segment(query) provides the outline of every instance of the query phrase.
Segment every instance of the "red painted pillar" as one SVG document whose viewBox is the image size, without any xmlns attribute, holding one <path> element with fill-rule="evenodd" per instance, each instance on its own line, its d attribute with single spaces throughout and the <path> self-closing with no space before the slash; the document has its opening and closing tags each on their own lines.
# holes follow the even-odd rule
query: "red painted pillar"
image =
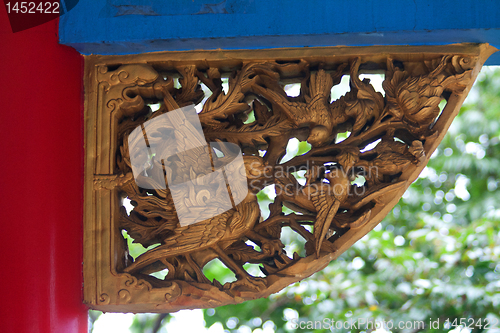
<svg viewBox="0 0 500 333">
<path fill-rule="evenodd" d="M 1 299 L 0 306 L 0 331 L 22 333 L 54 332 L 69 333 L 85 333 L 87 325 L 87 311 L 82 302 L 82 199 L 83 177 L 82 57 L 73 49 L 57 44 L 57 20 L 18 33 L 12 34 L 4 5 L 0 5 L 0 214 L 0 253 L 2 257 L 0 268 Z"/>
</svg>

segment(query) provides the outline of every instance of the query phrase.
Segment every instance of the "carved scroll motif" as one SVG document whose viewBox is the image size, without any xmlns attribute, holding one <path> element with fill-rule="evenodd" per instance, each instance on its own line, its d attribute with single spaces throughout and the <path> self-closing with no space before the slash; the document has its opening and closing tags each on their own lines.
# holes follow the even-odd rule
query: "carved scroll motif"
<svg viewBox="0 0 500 333">
<path fill-rule="evenodd" d="M 105 172 L 95 173 L 93 184 L 94 191 L 110 191 L 120 198 L 129 198 L 134 208 L 128 213 L 124 207 L 116 207 L 114 232 L 125 230 L 134 241 L 150 249 L 134 259 L 129 255 L 125 241 L 119 242 L 112 272 L 124 282 L 112 289 L 117 293 L 112 297 L 116 305 L 137 302 L 143 304 L 131 310 L 173 311 L 183 308 L 212 307 L 267 296 L 318 271 L 379 223 L 422 169 L 447 129 L 456 106 L 442 108 L 444 102 L 458 98 L 472 84 L 478 64 L 478 57 L 463 55 L 434 55 L 419 59 L 394 55 L 374 63 L 369 57 L 351 56 L 339 61 L 296 60 L 292 61 L 251 61 L 230 66 L 198 64 L 188 65 L 127 64 L 110 71 L 102 67 L 98 69 L 107 87 L 101 98 L 111 117 L 111 138 L 115 141 L 109 174 Z M 189 105 L 196 106 L 203 133 L 208 142 L 235 144 L 240 148 L 249 191 L 242 202 L 203 221 L 181 227 L 170 188 L 139 186 L 131 165 L 129 138 L 133 130 L 160 116 Z M 206 166 L 202 165 L 204 151 L 191 150 L 182 156 L 163 161 L 150 157 L 146 173 L 166 180 L 169 172 L 188 169 L 191 180 L 206 174 Z M 224 284 L 206 277 L 202 269 L 215 257 L 234 272 L 236 281 Z M 304 249 L 293 254 L 286 252 L 281 236 L 283 228 L 288 228 L 304 241 Z M 155 140 L 158 154 L 169 145 L 168 128 L 159 125 L 148 129 L 148 137 Z M 195 183 L 193 192 L 182 193 L 187 211 L 194 207 L 196 200 L 208 200 L 213 193 L 208 190 L 197 196 L 205 184 Z M 310 151 L 283 161 L 287 145 L 292 137 L 310 144 Z M 269 207 L 269 216 L 263 218 L 256 195 L 269 185 L 277 194 Z M 234 152 L 221 146 L 218 156 L 213 146 L 209 146 L 210 160 L 215 168 L 234 158 Z M 368 79 L 359 78 L 368 69 L 386 74 L 383 83 L 384 94 L 375 90 Z M 348 75 L 351 89 L 339 98 L 332 100 L 330 91 Z M 294 97 L 287 96 L 285 84 L 300 84 L 300 94 Z M 244 267 L 246 263 L 259 264 L 261 276 L 250 275 Z M 110 303 L 110 292 L 102 292 L 102 304 Z M 155 278 L 152 273 L 169 270 L 164 279 Z M 140 296 L 143 292 L 162 296 Z M 153 103 L 160 107 L 153 112 Z"/>
</svg>

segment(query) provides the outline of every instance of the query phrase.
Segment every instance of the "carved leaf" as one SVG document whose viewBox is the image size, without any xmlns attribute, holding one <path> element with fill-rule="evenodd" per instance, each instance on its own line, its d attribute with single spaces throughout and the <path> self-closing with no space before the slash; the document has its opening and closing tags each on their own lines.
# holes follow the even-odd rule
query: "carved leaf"
<svg viewBox="0 0 500 333">
<path fill-rule="evenodd" d="M 200 85 L 198 83 L 198 77 L 195 75 L 196 71 L 196 66 L 182 66 L 176 68 L 182 76 L 179 81 L 181 85 L 181 89 L 176 91 L 176 101 L 180 108 L 181 107 L 192 104 L 197 104 L 203 99 L 204 95 Z"/>
<path fill-rule="evenodd" d="M 218 95 L 212 95 L 205 103 L 202 110 L 199 115 L 201 122 L 207 124 L 216 124 L 221 120 L 226 119 L 229 115 L 241 112 L 246 112 L 251 108 L 247 103 L 243 102 L 245 95 L 242 88 L 248 85 L 251 79 L 249 78 L 252 73 L 252 65 L 246 65 L 235 78 L 229 78 L 229 90 L 226 95 L 223 91 Z"/>
<path fill-rule="evenodd" d="M 231 127 L 215 132 L 205 132 L 206 137 L 212 139 L 218 138 L 221 139 L 225 139 L 230 142 L 240 145 L 256 146 L 267 145 L 266 137 L 274 137 L 282 135 L 292 128 L 290 122 L 282 120 L 279 116 L 273 116 L 262 126 L 257 123 L 246 124 L 239 128 Z"/>
</svg>

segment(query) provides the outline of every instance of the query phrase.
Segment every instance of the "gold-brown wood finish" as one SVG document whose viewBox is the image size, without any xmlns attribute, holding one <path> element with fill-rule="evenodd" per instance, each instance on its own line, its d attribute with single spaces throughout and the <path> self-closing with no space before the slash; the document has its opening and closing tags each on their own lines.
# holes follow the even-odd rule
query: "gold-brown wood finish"
<svg viewBox="0 0 500 333">
<path fill-rule="evenodd" d="M 84 298 L 91 308 L 107 311 L 136 312 L 172 312 L 180 309 L 214 307 L 268 296 L 322 269 L 378 224 L 397 202 L 408 186 L 416 179 L 448 129 L 484 62 L 496 49 L 485 44 L 411 47 L 343 47 L 234 51 L 169 52 L 127 56 L 87 56 L 85 66 L 85 125 Z M 207 141 L 233 143 L 241 148 L 249 189 L 248 197 L 232 209 L 196 224 L 180 226 L 169 189 L 146 189 L 138 186 L 132 173 L 128 143 L 129 134 L 147 121 L 176 109 L 193 104 L 202 106 L 198 115 Z M 210 280 L 203 274 L 203 267 L 216 257 L 235 273 L 236 281 L 222 285 L 217 279 Z M 203 173 L 199 156 L 194 151 L 171 163 L 167 168 L 190 169 L 195 178 Z M 282 228 L 289 228 L 304 240 L 304 254 L 285 252 L 281 238 Z M 273 184 L 277 193 L 267 218 L 262 218 L 256 193 Z M 307 141 L 312 148 L 306 153 L 281 163 L 290 138 Z M 144 247 L 157 245 L 136 258 L 129 256 L 122 229 Z M 384 95 L 376 91 L 367 79 L 360 79 L 360 73 L 385 73 Z M 331 100 L 331 90 L 346 75 L 350 76 L 350 90 L 337 100 Z M 283 85 L 300 82 L 300 95 L 288 97 Z M 263 276 L 251 276 L 243 266 L 246 262 L 260 265 Z M 129 214 L 121 204 L 127 196 L 135 207 Z M 215 166 L 231 156 L 231 151 L 224 151 L 224 158 L 211 157 Z M 304 170 L 306 182 L 301 184 L 293 172 Z M 167 269 L 168 273 L 163 280 L 150 274 Z M 352 184 L 356 177 L 366 179 L 363 185 Z M 165 170 L 153 160 L 151 170 Z M 154 129 L 161 141 L 162 128 L 160 124 Z M 187 210 L 193 197 L 186 193 Z M 222 78 L 228 78 L 228 87 L 223 89 Z M 153 112 L 149 104 L 159 104 L 159 109 Z M 342 142 L 339 133 L 349 133 Z M 439 106 L 444 99 L 446 106 L 441 110 Z"/>
</svg>

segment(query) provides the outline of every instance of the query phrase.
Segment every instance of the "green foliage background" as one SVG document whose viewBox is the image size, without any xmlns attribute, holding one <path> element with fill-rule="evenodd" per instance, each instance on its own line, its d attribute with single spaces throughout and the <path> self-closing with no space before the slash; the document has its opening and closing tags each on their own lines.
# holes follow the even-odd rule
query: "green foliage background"
<svg viewBox="0 0 500 333">
<path fill-rule="evenodd" d="M 300 332 L 292 327 L 290 320 L 297 317 L 304 321 L 328 318 L 339 321 L 361 318 L 384 321 L 393 321 L 396 327 L 398 321 L 426 321 L 440 319 L 441 327 L 438 331 L 449 331 L 452 327 L 443 330 L 443 323 L 448 319 L 473 318 L 500 322 L 500 178 L 500 68 L 484 68 L 458 116 L 425 170 L 383 222 L 324 270 L 268 298 L 205 310 L 204 317 L 207 328 L 219 322 L 229 332 Z M 170 317 L 149 314 L 135 317 L 131 332 L 152 332 L 156 321 L 159 329 L 167 323 Z M 231 273 L 213 264 L 214 275 Z M 475 332 L 488 331 L 500 331 L 477 326 L 470 329 Z M 430 332 L 435 331 L 427 326 L 422 330 L 405 330 Z M 260 200 L 264 203 L 271 201 L 262 194 Z M 322 332 L 326 330 L 317 329 L 304 331 Z M 304 151 L 302 146 L 297 153 Z"/>
</svg>

